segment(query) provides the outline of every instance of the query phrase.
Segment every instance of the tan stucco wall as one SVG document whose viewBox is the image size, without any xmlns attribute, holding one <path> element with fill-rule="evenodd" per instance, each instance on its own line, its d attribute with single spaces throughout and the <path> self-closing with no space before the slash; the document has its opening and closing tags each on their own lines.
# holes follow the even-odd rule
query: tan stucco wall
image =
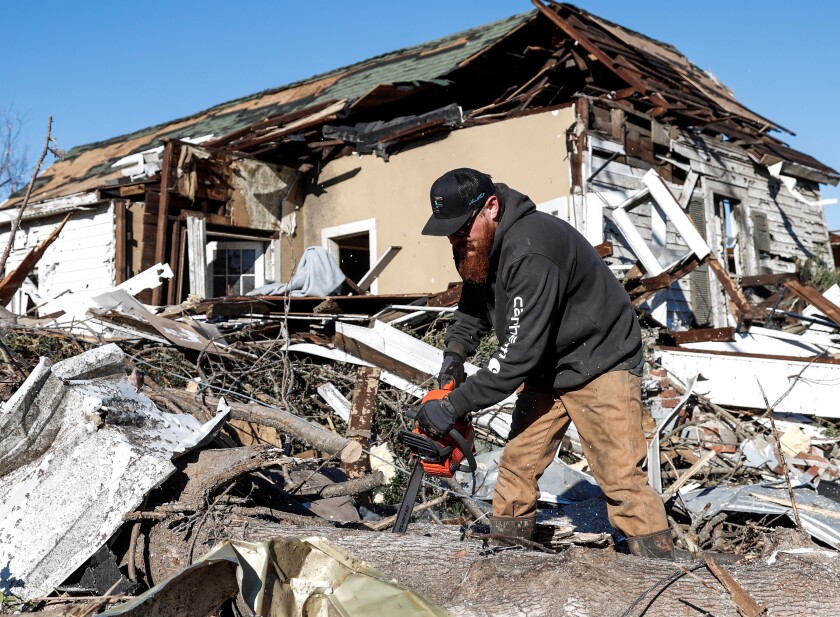
<svg viewBox="0 0 840 617">
<path fill-rule="evenodd" d="M 402 250 L 379 278 L 377 292 L 381 294 L 443 291 L 448 283 L 460 280 L 452 262 L 451 251 L 447 239 L 423 237 L 420 232 L 430 213 L 428 196 L 431 183 L 441 174 L 455 167 L 473 167 L 492 175 L 495 181 L 504 183 L 528 195 L 537 203 L 570 194 L 570 176 L 565 134 L 574 121 L 574 110 L 570 108 L 454 131 L 443 139 L 393 155 L 388 162 L 373 155 L 343 157 L 329 164 L 320 174 L 321 195 L 308 195 L 299 214 L 298 231 L 306 246 L 321 245 L 321 229 L 376 218 L 376 246 L 371 248 L 378 258 L 391 244 L 401 246 Z"/>
</svg>

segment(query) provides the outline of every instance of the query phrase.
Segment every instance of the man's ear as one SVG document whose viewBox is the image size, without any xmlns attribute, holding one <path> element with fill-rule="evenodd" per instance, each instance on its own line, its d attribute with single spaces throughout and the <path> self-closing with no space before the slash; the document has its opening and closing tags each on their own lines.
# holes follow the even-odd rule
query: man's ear
<svg viewBox="0 0 840 617">
<path fill-rule="evenodd" d="M 498 221 L 500 213 L 500 207 L 498 198 L 494 193 L 487 201 L 485 207 L 492 221 Z"/>
</svg>

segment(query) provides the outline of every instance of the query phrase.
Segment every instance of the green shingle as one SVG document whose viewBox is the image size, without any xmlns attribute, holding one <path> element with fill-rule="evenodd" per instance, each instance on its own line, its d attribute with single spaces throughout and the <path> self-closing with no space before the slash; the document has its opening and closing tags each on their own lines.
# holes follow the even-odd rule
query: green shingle
<svg viewBox="0 0 840 617">
<path fill-rule="evenodd" d="M 212 134 L 218 137 L 248 126 L 264 118 L 300 109 L 326 101 L 358 98 L 377 85 L 438 80 L 457 68 L 460 63 L 501 38 L 534 16 L 537 11 L 531 11 L 415 46 L 394 51 L 297 82 L 224 103 L 190 116 L 103 141 L 76 147 L 68 152 L 67 159 L 73 158 L 82 152 L 127 140 L 149 135 L 149 142 L 136 150 L 140 151 L 158 145 L 161 138 L 181 138 Z M 274 104 L 252 109 L 227 112 L 225 110 L 251 100 L 256 100 L 279 92 L 337 75 L 341 75 L 336 82 L 315 97 L 307 97 L 281 105 Z M 164 128 L 171 124 L 188 122 L 192 117 L 196 120 L 188 126 L 167 133 Z"/>
</svg>

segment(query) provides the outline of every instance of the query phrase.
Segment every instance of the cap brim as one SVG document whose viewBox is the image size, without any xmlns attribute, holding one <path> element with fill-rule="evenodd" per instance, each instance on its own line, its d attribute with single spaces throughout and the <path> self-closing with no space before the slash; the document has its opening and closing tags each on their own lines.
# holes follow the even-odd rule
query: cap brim
<svg viewBox="0 0 840 617">
<path fill-rule="evenodd" d="M 427 222 L 422 231 L 422 235 L 437 236 L 448 236 L 453 234 L 459 230 L 469 219 L 474 211 L 470 211 L 461 216 L 450 218 L 438 218 L 432 215 Z"/>
</svg>

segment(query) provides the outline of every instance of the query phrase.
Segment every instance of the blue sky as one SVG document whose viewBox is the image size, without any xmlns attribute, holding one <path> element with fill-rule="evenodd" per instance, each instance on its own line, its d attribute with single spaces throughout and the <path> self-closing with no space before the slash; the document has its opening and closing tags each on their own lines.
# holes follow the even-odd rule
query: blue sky
<svg viewBox="0 0 840 617">
<path fill-rule="evenodd" d="M 4 2 L 0 55 L 6 62 L 0 78 L 0 110 L 12 108 L 25 117 L 22 138 L 33 160 L 40 151 L 49 114 L 54 118 L 53 133 L 62 149 L 107 138 L 196 112 L 219 103 L 297 80 L 382 53 L 409 46 L 532 9 L 529 0 L 374 0 L 302 2 L 252 0 L 187 2 L 149 0 L 145 2 L 53 1 Z M 707 0 L 700 2 L 653 0 L 581 0 L 577 5 L 600 16 L 673 45 L 701 68 L 711 70 L 746 106 L 797 133 L 783 140 L 834 168 L 840 170 L 840 35 L 840 3 L 829 0 L 793 3 L 788 0 Z M 829 229 L 840 229 L 840 204 L 825 207 Z M 838 187 L 825 187 L 824 197 L 840 197 Z"/>
</svg>

